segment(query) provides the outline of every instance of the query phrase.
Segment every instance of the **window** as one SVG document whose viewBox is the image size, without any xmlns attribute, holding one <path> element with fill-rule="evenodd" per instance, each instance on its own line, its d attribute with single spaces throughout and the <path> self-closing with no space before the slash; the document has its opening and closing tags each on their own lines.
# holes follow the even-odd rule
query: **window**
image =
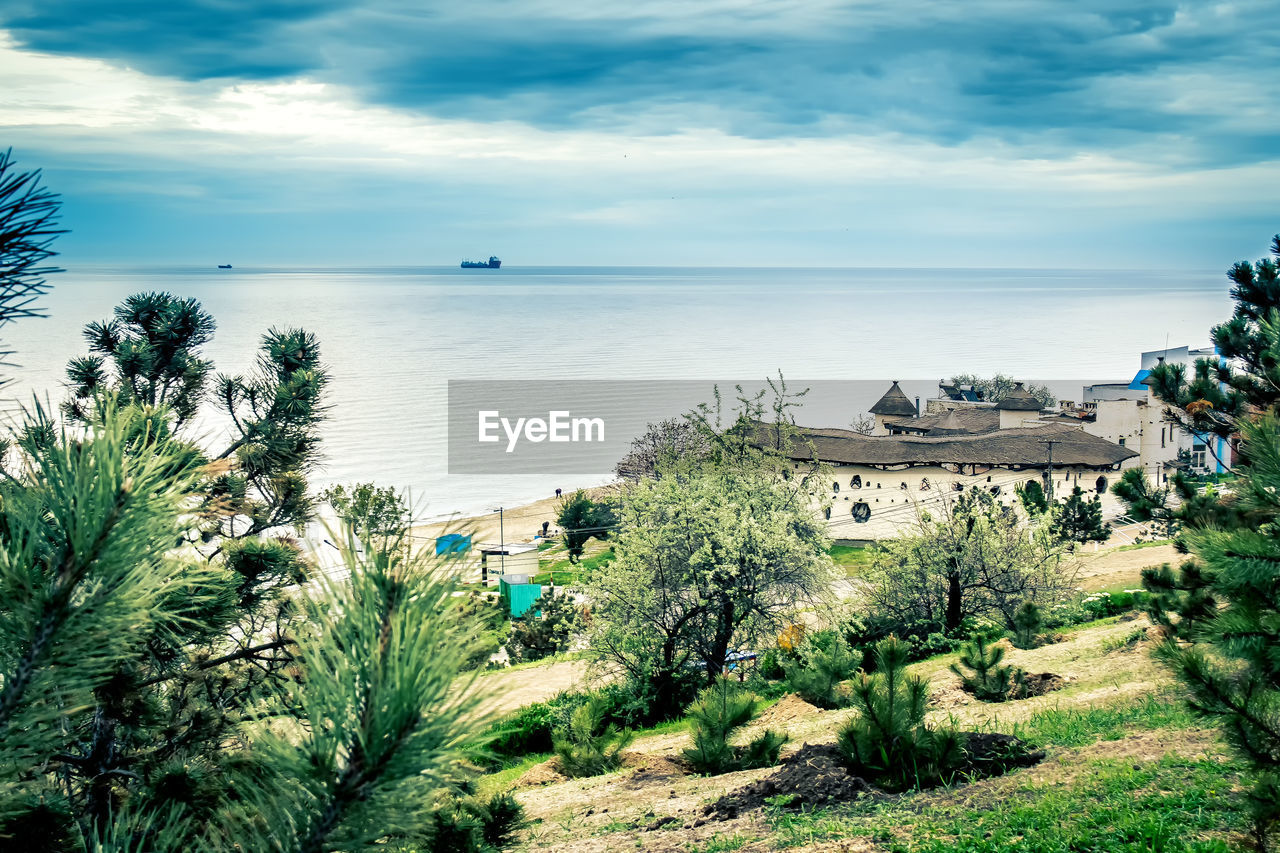
<svg viewBox="0 0 1280 853">
<path fill-rule="evenodd" d="M 868 504 L 864 502 L 858 502 L 853 505 L 851 512 L 852 517 L 855 523 L 864 523 L 868 521 L 871 514 L 871 510 Z"/>
<path fill-rule="evenodd" d="M 904 481 L 905 482 L 901 482 L 900 487 L 901 490 L 906 491 L 908 488 L 908 484 Z"/>
<path fill-rule="evenodd" d="M 999 496 L 1003 490 L 999 484 L 995 484 L 990 487 L 990 493 L 994 496 Z"/>
<path fill-rule="evenodd" d="M 831 517 L 832 512 L 831 507 L 827 506 L 824 512 L 824 517 L 829 520 Z"/>
<path fill-rule="evenodd" d="M 1166 445 L 1166 432 L 1167 428 L 1162 427 L 1161 434 L 1161 448 L 1164 448 Z"/>
<path fill-rule="evenodd" d="M 840 490 L 840 484 L 837 482 L 833 482 L 833 492 L 838 493 Z"/>
<path fill-rule="evenodd" d="M 927 478 L 922 478 L 920 488 L 920 490 L 931 490 L 931 484 Z"/>
<path fill-rule="evenodd" d="M 860 489 L 862 487 L 862 483 L 860 475 L 854 475 L 850 481 L 850 488 L 856 489 Z"/>
<path fill-rule="evenodd" d="M 1206 469 L 1207 457 L 1207 445 L 1203 443 L 1195 442 L 1192 448 L 1191 461 L 1193 468 L 1202 471 Z"/>
<path fill-rule="evenodd" d="M 1124 447 L 1126 446 L 1126 438 L 1121 437 L 1118 441 L 1119 446 Z"/>
<path fill-rule="evenodd" d="M 1108 486 L 1108 482 L 1106 476 L 1099 476 L 1096 481 L 1095 486 L 1095 490 L 1098 494 L 1102 494 L 1106 492 Z"/>
</svg>

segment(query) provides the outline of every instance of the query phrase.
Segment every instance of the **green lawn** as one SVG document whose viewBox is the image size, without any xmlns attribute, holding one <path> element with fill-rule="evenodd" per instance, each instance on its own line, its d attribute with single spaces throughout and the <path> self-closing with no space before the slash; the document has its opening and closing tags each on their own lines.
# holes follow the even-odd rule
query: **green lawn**
<svg viewBox="0 0 1280 853">
<path fill-rule="evenodd" d="M 1174 751 L 1180 734 L 1197 724 L 1192 714 L 1173 696 L 1156 696 L 1133 703 L 1076 710 L 1048 709 L 1013 729 L 1016 734 L 1051 750 L 1050 762 L 1041 773 L 1023 773 L 970 788 L 960 795 L 941 790 L 889 798 L 870 798 L 836 808 L 797 813 L 774 809 L 768 817 L 777 847 L 792 847 L 839 839 L 870 838 L 894 853 L 1013 853 L 1027 850 L 1048 853 L 1136 853 L 1140 851 L 1228 853 L 1230 836 L 1239 836 L 1248 831 L 1247 802 L 1241 791 L 1243 765 L 1223 749 Z M 1159 756 L 1109 755 L 1107 750 L 1080 750 L 1101 741 L 1120 741 L 1142 731 L 1160 731 L 1169 750 Z"/>
<path fill-rule="evenodd" d="M 844 571 L 846 576 L 851 577 L 857 575 L 870 558 L 870 553 L 867 548 L 859 546 L 832 545 L 828 552 L 836 566 Z"/>
</svg>

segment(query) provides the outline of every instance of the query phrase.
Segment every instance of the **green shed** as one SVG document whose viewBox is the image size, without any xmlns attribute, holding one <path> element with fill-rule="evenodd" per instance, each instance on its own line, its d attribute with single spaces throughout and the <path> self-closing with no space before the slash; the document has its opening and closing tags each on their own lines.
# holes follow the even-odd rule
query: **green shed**
<svg viewBox="0 0 1280 853">
<path fill-rule="evenodd" d="M 542 595 L 543 589 L 540 584 L 528 583 L 528 575 L 508 574 L 501 577 L 499 581 L 499 594 L 506 607 L 511 618 L 517 618 L 525 615 Z"/>
</svg>

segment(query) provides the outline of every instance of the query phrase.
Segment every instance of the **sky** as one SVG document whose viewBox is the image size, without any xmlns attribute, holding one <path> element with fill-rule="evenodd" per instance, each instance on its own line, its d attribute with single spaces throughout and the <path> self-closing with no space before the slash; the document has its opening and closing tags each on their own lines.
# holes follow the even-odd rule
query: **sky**
<svg viewBox="0 0 1280 853">
<path fill-rule="evenodd" d="M 63 264 L 432 265 L 496 253 L 509 265 L 602 265 L 1217 268 L 1262 255 L 1280 224 L 1280 0 L 1182 3 L 1127 0 L 845 0 L 365 0 L 6 0 L 0 8 L 0 142 L 64 198 Z"/>
</svg>

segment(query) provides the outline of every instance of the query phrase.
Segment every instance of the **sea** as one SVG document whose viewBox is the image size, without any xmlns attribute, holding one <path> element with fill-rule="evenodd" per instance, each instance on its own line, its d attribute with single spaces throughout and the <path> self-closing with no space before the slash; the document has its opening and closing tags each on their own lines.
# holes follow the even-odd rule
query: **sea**
<svg viewBox="0 0 1280 853">
<path fill-rule="evenodd" d="M 1140 352 L 1184 345 L 1205 346 L 1210 327 L 1230 315 L 1229 285 L 1222 270 L 871 269 L 521 267 L 517 264 L 496 270 L 447 267 L 322 268 L 106 267 L 74 266 L 50 277 L 51 291 L 38 302 L 47 317 L 21 320 L 0 331 L 3 348 L 12 352 L 2 393 L 10 422 L 37 401 L 55 405 L 65 397 L 65 364 L 87 350 L 81 331 L 87 322 L 109 318 L 114 306 L 132 292 L 161 291 L 198 298 L 217 320 L 216 337 L 205 349 L 221 373 L 251 371 L 260 336 L 271 327 L 301 326 L 317 335 L 332 378 L 322 432 L 324 456 L 315 485 L 372 481 L 406 491 L 420 519 L 478 513 L 608 481 L 611 470 L 450 473 L 447 406 L 450 380 L 497 380 L 509 383 L 571 383 L 577 380 L 706 382 L 706 399 L 725 383 L 759 381 L 781 373 L 794 390 L 810 382 L 857 381 L 858 390 L 796 419 L 814 426 L 849 426 L 896 378 L 909 395 L 929 397 L 942 377 L 999 372 L 1050 385 L 1062 398 L 1078 399 L 1082 383 L 1128 381 L 1136 373 Z M 210 448 L 225 443 L 226 424 L 207 414 L 195 429 Z"/>
</svg>

